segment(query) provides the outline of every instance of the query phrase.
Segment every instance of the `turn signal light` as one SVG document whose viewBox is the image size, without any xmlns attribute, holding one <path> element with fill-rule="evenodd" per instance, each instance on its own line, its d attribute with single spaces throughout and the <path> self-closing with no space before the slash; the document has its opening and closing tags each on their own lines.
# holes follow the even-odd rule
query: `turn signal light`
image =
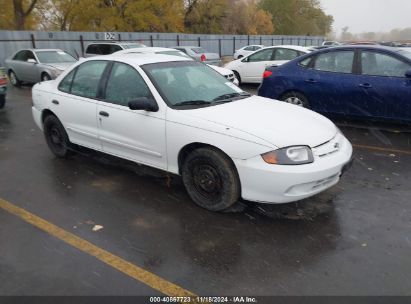
<svg viewBox="0 0 411 304">
<path fill-rule="evenodd" d="M 270 71 L 266 70 L 265 72 L 264 70 L 263 77 L 263 78 L 267 78 L 271 76 L 273 73 Z"/>
</svg>

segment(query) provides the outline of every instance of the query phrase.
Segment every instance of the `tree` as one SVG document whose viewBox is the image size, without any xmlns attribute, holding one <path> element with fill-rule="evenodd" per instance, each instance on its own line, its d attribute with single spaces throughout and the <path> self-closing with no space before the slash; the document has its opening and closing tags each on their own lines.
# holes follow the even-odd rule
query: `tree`
<svg viewBox="0 0 411 304">
<path fill-rule="evenodd" d="M 20 0 L 13 0 L 13 7 L 15 22 L 15 26 L 17 30 L 22 30 L 26 29 L 26 20 L 30 15 L 35 7 L 36 4 L 38 0 L 32 0 L 28 1 Z"/>
<path fill-rule="evenodd" d="M 35 10 L 38 5 L 42 0 L 0 0 L 0 29 L 7 30 L 18 30 L 35 29 L 38 24 L 37 20 L 34 15 Z"/>
<path fill-rule="evenodd" d="M 188 8 L 186 10 L 185 19 L 185 27 L 187 31 L 192 33 L 217 34 L 224 32 L 223 25 L 223 21 L 226 15 L 227 7 L 227 0 L 198 0 L 196 1 L 190 1 Z"/>
</svg>

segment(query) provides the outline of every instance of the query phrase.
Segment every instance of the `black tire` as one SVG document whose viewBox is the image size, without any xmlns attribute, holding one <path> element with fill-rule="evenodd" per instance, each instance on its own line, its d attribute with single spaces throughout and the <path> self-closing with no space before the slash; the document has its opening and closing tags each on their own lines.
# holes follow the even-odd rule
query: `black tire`
<svg viewBox="0 0 411 304">
<path fill-rule="evenodd" d="M 301 93 L 292 91 L 293 92 L 289 92 L 283 95 L 281 98 L 282 101 L 309 109 L 310 107 L 308 99 L 302 94 Z"/>
<path fill-rule="evenodd" d="M 235 76 L 239 82 L 239 85 L 241 85 L 241 79 L 240 75 L 237 71 L 233 71 L 233 72 Z"/>
<path fill-rule="evenodd" d="M 0 109 L 4 108 L 6 100 L 6 96 L 2 94 L 0 96 Z"/>
<path fill-rule="evenodd" d="M 188 155 L 183 164 L 182 173 L 183 182 L 190 197 L 196 204 L 211 211 L 222 211 L 234 205 L 240 197 L 241 189 L 239 178 L 235 166 L 228 157 L 218 150 L 211 148 L 199 148 Z"/>
<path fill-rule="evenodd" d="M 46 73 L 44 73 L 41 75 L 41 79 L 42 83 L 44 81 L 48 81 L 52 79 L 50 75 Z"/>
<path fill-rule="evenodd" d="M 71 144 L 69 140 L 68 136 L 63 126 L 57 117 L 53 115 L 50 115 L 45 118 L 43 126 L 44 126 L 44 135 L 47 143 L 50 149 L 53 154 L 60 158 L 66 158 L 72 154 L 71 148 Z"/>
<path fill-rule="evenodd" d="M 243 55 L 239 55 L 237 59 L 240 59 L 244 57 Z"/>
<path fill-rule="evenodd" d="M 21 86 L 21 82 L 18 78 L 16 74 L 12 71 L 13 70 L 9 71 L 9 76 L 10 82 L 13 86 L 17 87 Z"/>
</svg>

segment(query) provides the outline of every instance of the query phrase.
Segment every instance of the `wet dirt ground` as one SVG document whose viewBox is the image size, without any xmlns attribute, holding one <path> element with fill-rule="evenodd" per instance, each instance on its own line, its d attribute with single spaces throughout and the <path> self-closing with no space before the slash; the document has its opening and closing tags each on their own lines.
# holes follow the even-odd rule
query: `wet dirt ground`
<svg viewBox="0 0 411 304">
<path fill-rule="evenodd" d="M 31 116 L 31 87 L 10 88 L 6 108 L 0 111 L 0 198 L 24 209 L 118 256 L 190 291 L 204 295 L 411 295 L 411 168 L 411 134 L 406 127 L 336 120 L 342 130 L 355 146 L 355 163 L 337 186 L 317 196 L 302 202 L 281 206 L 267 206 L 244 202 L 244 209 L 231 213 L 212 213 L 195 206 L 188 197 L 178 177 L 84 149 L 68 160 L 57 159 L 49 152 L 41 132 L 35 125 Z M 73 247 L 38 229 L 0 208 L 0 295 L 156 295 L 160 293 Z M 102 225 L 102 229 L 93 232 L 94 225 Z M 245 87 L 252 92 L 257 87 Z"/>
</svg>

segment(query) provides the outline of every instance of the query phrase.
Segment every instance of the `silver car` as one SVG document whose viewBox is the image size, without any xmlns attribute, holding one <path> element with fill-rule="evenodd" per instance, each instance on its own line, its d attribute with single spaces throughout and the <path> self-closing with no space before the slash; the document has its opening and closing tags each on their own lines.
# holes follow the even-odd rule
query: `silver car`
<svg viewBox="0 0 411 304">
<path fill-rule="evenodd" d="M 59 49 L 26 49 L 24 50 L 20 50 L 11 57 L 5 60 L 6 70 L 12 85 L 17 86 L 21 85 L 22 82 L 33 83 L 54 79 L 62 73 L 67 68 L 74 64 L 78 60 L 69 54 Z"/>
<path fill-rule="evenodd" d="M 197 61 L 199 61 L 204 62 L 204 63 L 218 66 L 222 66 L 222 62 L 220 57 L 219 54 L 205 51 L 202 47 L 190 46 L 180 46 L 176 47 L 173 47 L 173 48 L 185 53 Z"/>
</svg>

